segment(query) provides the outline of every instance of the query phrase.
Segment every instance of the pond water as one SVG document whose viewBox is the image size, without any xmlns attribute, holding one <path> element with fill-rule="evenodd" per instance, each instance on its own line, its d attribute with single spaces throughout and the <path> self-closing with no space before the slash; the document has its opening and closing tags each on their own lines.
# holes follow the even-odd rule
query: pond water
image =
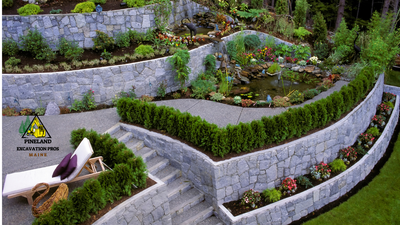
<svg viewBox="0 0 400 225">
<path fill-rule="evenodd" d="M 298 90 L 302 92 L 308 89 L 316 88 L 316 85 L 294 82 L 292 85 L 291 82 L 287 80 L 279 80 L 277 76 L 271 77 L 266 77 L 259 80 L 251 80 L 249 84 L 245 84 L 239 85 L 232 87 L 232 90 L 239 89 L 243 87 L 248 87 L 253 94 L 251 99 L 255 101 L 258 100 L 266 100 L 268 94 L 273 98 L 277 96 L 285 97 L 291 90 Z M 259 96 L 254 95 L 258 94 Z M 235 96 L 230 96 L 233 97 Z M 283 85 L 282 82 L 283 81 Z"/>
<path fill-rule="evenodd" d="M 201 27 L 197 27 L 197 31 L 196 35 L 207 35 L 207 33 L 214 30 L 214 28 L 207 28 Z M 185 31 L 177 33 L 176 32 L 176 36 L 190 36 L 190 30 L 185 30 Z"/>
</svg>

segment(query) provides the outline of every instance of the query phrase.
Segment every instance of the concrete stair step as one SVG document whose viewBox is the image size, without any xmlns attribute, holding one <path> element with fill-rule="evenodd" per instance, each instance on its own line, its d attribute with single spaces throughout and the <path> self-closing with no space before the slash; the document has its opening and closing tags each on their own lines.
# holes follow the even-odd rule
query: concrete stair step
<svg viewBox="0 0 400 225">
<path fill-rule="evenodd" d="M 182 177 L 180 177 L 178 178 L 169 184 L 168 184 L 167 188 L 166 192 L 167 191 L 169 201 L 171 201 L 176 198 L 180 195 L 192 188 L 192 184 L 189 180 Z"/>
<path fill-rule="evenodd" d="M 187 225 L 196 224 L 203 221 L 209 217 L 213 215 L 213 207 L 208 205 L 209 204 L 205 202 L 201 202 L 184 213 L 181 214 L 175 217 L 173 217 L 171 221 L 173 225 Z"/>
<path fill-rule="evenodd" d="M 144 162 L 148 162 L 152 159 L 157 155 L 156 151 L 147 147 L 146 147 L 142 148 L 142 149 L 135 152 L 134 153 L 135 155 L 140 156 L 143 158 Z"/>
<path fill-rule="evenodd" d="M 159 171 L 155 176 L 162 180 L 163 182 L 167 184 L 167 185 L 175 180 L 179 177 L 181 176 L 181 171 L 177 169 L 176 168 L 169 165 L 170 166 L 165 167 L 164 169 Z"/>
<path fill-rule="evenodd" d="M 209 217 L 197 224 L 198 225 L 224 225 L 224 223 L 219 219 L 215 216 L 214 215 L 210 217 Z"/>
<path fill-rule="evenodd" d="M 117 138 L 118 139 L 127 133 L 129 133 L 127 131 L 119 129 L 120 130 L 118 130 L 112 134 L 110 135 L 114 138 Z"/>
<path fill-rule="evenodd" d="M 124 144 L 129 148 L 133 150 L 131 151 L 136 151 L 136 145 L 142 141 L 140 140 L 139 140 L 133 137 L 133 134 L 132 137 Z"/>
<path fill-rule="evenodd" d="M 193 188 L 183 193 L 174 199 L 170 201 L 170 212 L 171 218 L 173 218 L 178 215 L 189 210 L 204 200 L 204 194 L 195 188 Z"/>
<path fill-rule="evenodd" d="M 133 135 L 131 132 L 126 132 L 126 133 L 122 135 L 122 136 L 118 138 L 118 141 L 126 144 L 128 141 L 132 139 Z"/>
<path fill-rule="evenodd" d="M 169 160 L 159 156 L 156 156 L 147 163 L 147 167 L 149 172 L 154 175 L 155 174 L 159 171 L 163 169 L 167 166 L 169 165 Z"/>
</svg>

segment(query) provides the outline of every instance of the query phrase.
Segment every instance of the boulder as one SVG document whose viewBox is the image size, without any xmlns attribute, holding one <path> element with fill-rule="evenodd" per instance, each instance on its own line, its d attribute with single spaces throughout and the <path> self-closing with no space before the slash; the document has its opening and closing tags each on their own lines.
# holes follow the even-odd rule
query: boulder
<svg viewBox="0 0 400 225">
<path fill-rule="evenodd" d="M 295 72 L 299 71 L 300 67 L 301 66 L 294 66 L 290 69 Z"/>
<path fill-rule="evenodd" d="M 268 68 L 272 66 L 273 63 L 269 62 L 266 63 L 266 64 Z"/>
<path fill-rule="evenodd" d="M 312 71 L 312 74 L 320 74 L 321 72 L 321 70 L 319 69 L 314 69 L 316 70 Z"/>
<path fill-rule="evenodd" d="M 240 75 L 246 77 L 250 76 L 249 75 L 249 72 L 242 70 L 241 72 L 240 70 Z"/>
<path fill-rule="evenodd" d="M 305 72 L 304 71 L 304 69 L 303 68 L 299 68 L 298 72 L 301 73 Z"/>
<path fill-rule="evenodd" d="M 304 70 L 308 73 L 312 73 L 314 71 L 315 67 L 313 66 L 306 66 L 306 68 Z"/>
<path fill-rule="evenodd" d="M 58 105 L 54 102 L 49 102 L 46 109 L 45 116 L 52 115 L 58 115 L 60 114 L 60 110 Z"/>
<path fill-rule="evenodd" d="M 245 77 L 241 77 L 241 81 L 247 84 L 251 82 L 250 81 L 249 79 Z"/>
</svg>

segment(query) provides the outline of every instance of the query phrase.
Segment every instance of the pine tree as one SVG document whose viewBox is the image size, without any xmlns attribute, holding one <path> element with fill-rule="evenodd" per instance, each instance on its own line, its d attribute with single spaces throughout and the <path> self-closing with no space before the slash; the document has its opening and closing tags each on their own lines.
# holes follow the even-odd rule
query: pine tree
<svg viewBox="0 0 400 225">
<path fill-rule="evenodd" d="M 287 15 L 289 14 L 289 10 L 287 0 L 278 0 L 276 4 L 275 11 L 277 15 Z"/>
<path fill-rule="evenodd" d="M 309 10 L 309 5 L 307 1 L 308 0 L 296 0 L 296 5 L 294 15 L 294 20 L 296 27 L 305 27 L 306 21 L 306 15 L 308 8 Z"/>
<path fill-rule="evenodd" d="M 315 41 L 316 42 L 320 42 L 325 43 L 327 35 L 327 26 L 323 16 L 321 12 L 317 12 L 317 13 L 313 18 L 314 22 L 313 37 Z"/>
</svg>

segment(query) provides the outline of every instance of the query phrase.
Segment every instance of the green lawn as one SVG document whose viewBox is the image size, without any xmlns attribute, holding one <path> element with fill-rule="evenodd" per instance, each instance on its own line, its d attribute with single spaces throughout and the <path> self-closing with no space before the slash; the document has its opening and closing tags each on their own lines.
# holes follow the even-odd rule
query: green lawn
<svg viewBox="0 0 400 225">
<path fill-rule="evenodd" d="M 365 187 L 347 201 L 343 203 L 339 206 L 328 212 L 323 214 L 316 218 L 303 224 L 309 225 L 344 224 L 369 224 L 373 225 L 400 224 L 400 138 L 400 133 L 399 138 L 395 144 L 393 152 L 390 158 L 381 170 L 380 174 L 373 179 L 368 186 Z"/>
<path fill-rule="evenodd" d="M 400 87 L 400 72 L 398 71 L 390 70 L 392 71 L 389 71 L 385 72 L 385 84 L 389 85 L 396 86 Z"/>
</svg>

